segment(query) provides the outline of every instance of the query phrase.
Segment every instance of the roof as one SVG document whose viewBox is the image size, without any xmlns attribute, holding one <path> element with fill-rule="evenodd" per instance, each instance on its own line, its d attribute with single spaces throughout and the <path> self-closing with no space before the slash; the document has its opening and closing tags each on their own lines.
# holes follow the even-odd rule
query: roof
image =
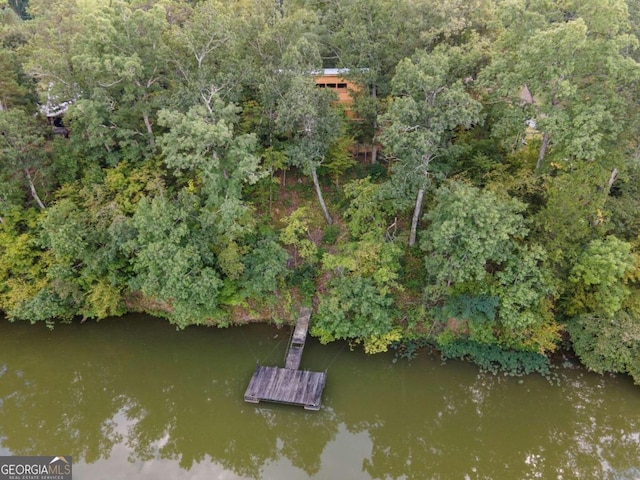
<svg viewBox="0 0 640 480">
<path fill-rule="evenodd" d="M 352 69 L 348 68 L 326 68 L 324 69 L 316 70 L 312 71 L 312 75 L 325 76 L 338 76 L 348 74 L 352 71 L 361 72 L 367 72 L 370 70 L 367 68 L 356 68 Z"/>
<path fill-rule="evenodd" d="M 327 68 L 325 69 L 319 70 L 312 72 L 315 74 L 326 76 L 335 76 L 339 75 L 348 74 L 351 70 L 347 68 Z"/>
</svg>

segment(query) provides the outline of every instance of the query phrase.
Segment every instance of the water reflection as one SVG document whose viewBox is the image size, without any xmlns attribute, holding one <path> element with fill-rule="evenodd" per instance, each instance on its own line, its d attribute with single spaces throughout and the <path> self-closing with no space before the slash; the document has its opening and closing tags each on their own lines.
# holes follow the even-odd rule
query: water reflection
<svg viewBox="0 0 640 480">
<path fill-rule="evenodd" d="M 423 355 L 411 364 L 392 364 L 389 356 L 367 357 L 337 345 L 322 347 L 312 342 L 305 353 L 303 368 L 322 369 L 330 365 L 323 409 L 316 413 L 289 406 L 244 404 L 242 395 L 256 363 L 279 364 L 284 354 L 288 332 L 262 326 L 224 331 L 192 328 L 179 333 L 163 322 L 132 316 L 97 324 L 62 326 L 51 332 L 40 326 L 0 324 L 0 448 L 8 453 L 27 455 L 67 453 L 73 454 L 78 478 L 165 478 L 298 479 L 311 478 L 390 479 L 581 478 L 636 479 L 640 477 L 640 389 L 625 378 L 597 377 L 576 369 L 563 372 L 559 387 L 537 377 L 517 379 L 479 375 L 474 366 L 458 363 L 442 366 L 438 360 Z"/>
</svg>

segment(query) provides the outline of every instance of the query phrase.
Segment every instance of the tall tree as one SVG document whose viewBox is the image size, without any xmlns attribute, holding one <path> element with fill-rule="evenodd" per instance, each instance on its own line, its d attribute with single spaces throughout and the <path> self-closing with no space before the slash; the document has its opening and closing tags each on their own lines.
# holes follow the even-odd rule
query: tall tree
<svg viewBox="0 0 640 480">
<path fill-rule="evenodd" d="M 2 161 L 2 172 L 3 196 L 5 201 L 8 190 L 17 184 L 23 184 L 28 190 L 31 197 L 37 206 L 41 209 L 45 209 L 45 204 L 39 192 L 42 184 L 48 182 L 46 166 L 47 160 L 44 148 L 45 140 L 43 127 L 37 119 L 22 110 L 14 109 L 6 111 L 0 111 L 0 149 Z"/>
<path fill-rule="evenodd" d="M 165 40 L 169 27 L 166 10 L 160 2 L 148 8 L 146 2 L 130 2 L 116 1 L 107 5 L 87 3 L 78 5 L 61 2 L 51 11 L 39 12 L 34 24 L 38 26 L 29 49 L 28 71 L 41 81 L 41 90 L 59 102 L 83 99 L 74 109 L 72 116 L 78 127 L 73 139 L 79 150 L 97 146 L 98 150 L 94 155 L 114 158 L 113 162 L 123 158 L 140 161 L 155 150 L 155 115 L 172 80 L 168 59 L 169 50 Z M 104 140 L 95 143 L 96 137 Z M 60 56 L 59 49 L 65 50 Z M 82 151 L 85 156 L 92 154 Z"/>
<path fill-rule="evenodd" d="M 166 165 L 178 175 L 184 176 L 193 182 L 193 189 L 199 192 L 204 208 L 209 212 L 211 225 L 222 237 L 232 241 L 244 233 L 245 226 L 250 223 L 248 206 L 242 197 L 242 186 L 253 183 L 266 174 L 259 167 L 258 159 L 255 155 L 256 139 L 253 134 L 236 134 L 235 127 L 237 108 L 232 105 L 226 105 L 217 95 L 211 103 L 212 113 L 204 107 L 193 107 L 186 114 L 176 111 L 164 110 L 159 113 L 160 123 L 171 129 L 160 138 L 160 144 Z"/>
<path fill-rule="evenodd" d="M 505 2 L 501 12 L 503 31 L 497 42 L 492 64 L 485 73 L 494 95 L 502 100 L 509 98 L 513 107 L 518 107 L 520 115 L 510 127 L 523 131 L 526 119 L 533 120 L 541 141 L 536 168 L 540 169 L 552 149 L 557 160 L 589 160 L 616 159 L 612 152 L 624 145 L 618 141 L 630 137 L 624 123 L 617 120 L 631 114 L 631 88 L 640 73 L 638 65 L 628 54 L 639 43 L 629 32 L 628 14 L 625 2 L 621 0 L 603 2 L 599 0 L 571 1 L 551 5 L 543 0 L 524 3 Z"/>
<path fill-rule="evenodd" d="M 211 319 L 219 308 L 220 300 L 220 291 L 223 285 L 222 275 L 216 268 L 216 258 L 210 245 L 215 240 L 208 229 L 203 228 L 199 216 L 199 201 L 197 197 L 186 192 L 182 192 L 175 198 L 169 198 L 163 194 L 141 200 L 133 219 L 136 234 L 129 244 L 130 251 L 134 256 L 133 267 L 134 275 L 130 282 L 130 289 L 140 291 L 160 307 L 155 313 L 167 316 L 174 323 L 183 328 L 190 324 L 202 324 Z"/>
<path fill-rule="evenodd" d="M 387 241 L 385 204 L 376 200 L 379 187 L 366 180 L 354 181 L 345 187 L 350 204 L 346 212 L 346 222 L 351 235 L 351 241 L 338 245 L 333 253 L 327 253 L 322 257 L 323 277 L 329 278 L 325 294 L 320 299 L 316 318 L 312 331 L 324 343 L 338 339 L 348 340 L 357 343 L 363 343 L 366 353 L 384 352 L 392 342 L 400 339 L 400 331 L 395 323 L 397 312 L 394 306 L 393 294 L 401 289 L 398 280 L 399 276 L 401 248 L 393 242 Z"/>
<path fill-rule="evenodd" d="M 415 60 L 405 59 L 398 66 L 392 83 L 394 96 L 387 112 L 382 118 L 383 131 L 381 137 L 388 154 L 393 158 L 393 182 L 404 191 L 416 196 L 408 246 L 414 246 L 425 191 L 432 183 L 434 175 L 446 173 L 447 165 L 444 158 L 452 145 L 456 128 L 467 128 L 480 121 L 481 104 L 467 92 L 461 79 L 455 78 L 451 49 L 439 48 L 430 53 L 421 52 L 417 54 Z"/>
<path fill-rule="evenodd" d="M 30 110 L 34 108 L 33 86 L 29 79 L 24 73 L 20 56 L 18 50 L 27 40 L 26 30 L 22 21 L 12 9 L 0 6 L 0 111 L 17 106 Z"/>
<path fill-rule="evenodd" d="M 179 82 L 175 94 L 180 106 L 185 107 L 201 104 L 211 110 L 214 99 L 219 97 L 226 101 L 237 102 L 251 69 L 245 61 L 246 55 L 243 49 L 248 32 L 247 21 L 248 12 L 239 4 L 215 1 L 203 1 L 196 4 L 193 9 L 188 10 L 188 15 L 184 22 L 172 26 L 170 43 L 173 48 L 171 54 L 172 62 L 177 67 Z"/>
<path fill-rule="evenodd" d="M 319 203 L 326 221 L 331 224 L 332 220 L 325 202 L 318 176 L 318 168 L 325 160 L 332 144 L 337 141 L 341 133 L 341 120 L 335 109 L 330 104 L 335 98 L 334 93 L 327 89 L 316 88 L 313 78 L 303 73 L 293 77 L 290 86 L 278 106 L 278 124 L 283 132 L 289 132 L 292 137 L 291 145 L 288 150 L 288 154 L 292 163 L 297 166 L 301 167 L 304 173 L 311 176 Z"/>
</svg>

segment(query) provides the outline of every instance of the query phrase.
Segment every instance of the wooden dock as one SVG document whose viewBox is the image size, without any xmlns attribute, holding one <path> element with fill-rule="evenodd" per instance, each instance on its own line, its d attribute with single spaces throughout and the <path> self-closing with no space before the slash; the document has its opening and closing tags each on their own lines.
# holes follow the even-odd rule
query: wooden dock
<svg viewBox="0 0 640 480">
<path fill-rule="evenodd" d="M 298 369 L 301 362 L 302 355 L 304 348 L 308 331 L 310 318 L 310 310 L 304 307 L 301 311 L 291 338 L 287 353 L 285 365 L 285 369 Z"/>
<path fill-rule="evenodd" d="M 244 395 L 245 402 L 258 403 L 262 400 L 272 402 L 299 405 L 309 410 L 319 410 L 322 392 L 324 388 L 326 376 L 325 372 L 317 372 L 266 366 L 258 366 Z"/>
<path fill-rule="evenodd" d="M 308 331 L 311 312 L 308 308 L 302 308 L 290 341 L 285 362 L 285 368 L 262 366 L 257 367 L 246 390 L 244 397 L 245 401 L 255 403 L 262 401 L 299 405 L 309 410 L 320 410 L 321 398 L 326 379 L 326 373 L 309 371 L 299 369 Z"/>
</svg>

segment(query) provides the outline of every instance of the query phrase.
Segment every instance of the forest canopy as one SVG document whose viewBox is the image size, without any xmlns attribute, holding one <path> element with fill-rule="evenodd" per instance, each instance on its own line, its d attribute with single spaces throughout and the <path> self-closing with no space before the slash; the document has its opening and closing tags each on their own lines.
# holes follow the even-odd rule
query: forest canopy
<svg viewBox="0 0 640 480">
<path fill-rule="evenodd" d="M 638 134 L 640 127 L 640 5 L 623 0 L 477 0 L 469 3 L 455 0 L 199 0 L 0 0 L 0 309 L 10 321 L 48 322 L 100 319 L 136 311 L 164 317 L 181 329 L 193 324 L 225 326 L 251 320 L 290 321 L 301 304 L 314 306 L 313 333 L 323 342 L 346 340 L 374 354 L 394 347 L 401 356 L 412 356 L 418 346 L 430 344 L 447 357 L 469 358 L 490 371 L 546 372 L 557 349 L 572 351 L 591 371 L 628 373 L 640 384 L 640 288 L 639 281 L 640 173 Z M 327 68 L 339 71 L 339 83 L 317 86 L 315 79 Z M 348 90 L 348 101 L 338 99 L 336 87 Z"/>
</svg>

